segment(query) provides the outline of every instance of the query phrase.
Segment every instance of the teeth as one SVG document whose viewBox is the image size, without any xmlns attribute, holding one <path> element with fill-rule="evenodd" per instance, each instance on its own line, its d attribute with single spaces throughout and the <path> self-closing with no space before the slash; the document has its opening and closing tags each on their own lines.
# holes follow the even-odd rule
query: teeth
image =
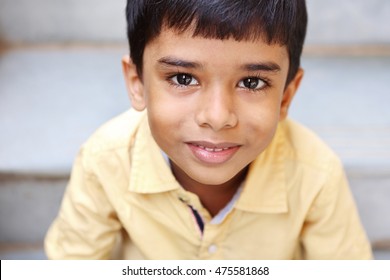
<svg viewBox="0 0 390 280">
<path fill-rule="evenodd" d="M 195 145 L 198 146 L 200 148 L 205 150 L 209 152 L 219 152 L 224 151 L 230 149 L 229 147 L 223 148 L 210 148 L 203 146 L 199 145 Z"/>
</svg>

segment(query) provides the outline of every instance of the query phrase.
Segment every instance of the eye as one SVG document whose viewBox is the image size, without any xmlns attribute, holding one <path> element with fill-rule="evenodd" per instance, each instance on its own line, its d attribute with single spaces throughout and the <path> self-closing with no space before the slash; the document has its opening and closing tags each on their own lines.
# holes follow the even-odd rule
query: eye
<svg viewBox="0 0 390 280">
<path fill-rule="evenodd" d="M 263 88 L 267 85 L 266 84 L 262 79 L 255 77 L 249 77 L 240 81 L 238 84 L 239 87 L 248 89 L 253 90 L 258 90 Z"/>
<path fill-rule="evenodd" d="M 197 85 L 199 84 L 197 80 L 191 75 L 190 74 L 180 73 L 182 74 L 178 74 L 171 77 L 170 79 L 173 84 L 181 86 L 192 86 Z"/>
</svg>

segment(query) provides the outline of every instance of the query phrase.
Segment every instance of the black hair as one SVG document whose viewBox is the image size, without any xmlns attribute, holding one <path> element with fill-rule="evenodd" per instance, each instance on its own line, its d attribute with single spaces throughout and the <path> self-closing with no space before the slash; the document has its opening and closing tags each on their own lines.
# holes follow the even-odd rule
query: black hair
<svg viewBox="0 0 390 280">
<path fill-rule="evenodd" d="M 269 44 L 278 44 L 287 47 L 290 63 L 287 80 L 287 84 L 292 80 L 300 66 L 300 60 L 307 27 L 307 13 L 305 0 L 128 0 L 126 9 L 127 25 L 127 32 L 130 49 L 130 56 L 140 76 L 142 76 L 142 69 L 143 55 L 146 44 L 158 36 L 163 26 L 174 29 L 180 33 L 194 27 L 193 36 L 200 36 L 205 38 L 222 39 L 233 38 L 237 41 L 263 39 Z"/>
</svg>

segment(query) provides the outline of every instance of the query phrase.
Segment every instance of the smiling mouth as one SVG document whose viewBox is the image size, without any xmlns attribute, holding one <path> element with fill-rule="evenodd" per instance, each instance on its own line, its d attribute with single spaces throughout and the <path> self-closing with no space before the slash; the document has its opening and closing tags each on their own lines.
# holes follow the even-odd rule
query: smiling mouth
<svg viewBox="0 0 390 280">
<path fill-rule="evenodd" d="M 208 142 L 189 142 L 185 144 L 187 144 L 190 149 L 192 153 L 200 162 L 208 164 L 221 164 L 226 162 L 231 159 L 241 146 L 237 144 L 231 143 L 224 143 L 216 144 Z"/>
</svg>

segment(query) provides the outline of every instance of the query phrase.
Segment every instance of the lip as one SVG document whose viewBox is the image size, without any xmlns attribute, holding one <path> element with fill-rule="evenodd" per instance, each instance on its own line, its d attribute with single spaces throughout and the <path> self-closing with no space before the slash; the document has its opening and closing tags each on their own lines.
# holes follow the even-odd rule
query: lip
<svg viewBox="0 0 390 280">
<path fill-rule="evenodd" d="M 192 142 L 188 142 L 186 143 L 189 148 L 193 154 L 197 159 L 203 163 L 210 164 L 221 164 L 226 162 L 231 159 L 241 146 L 241 145 L 233 143 L 215 143 L 204 141 L 196 141 Z"/>
</svg>

